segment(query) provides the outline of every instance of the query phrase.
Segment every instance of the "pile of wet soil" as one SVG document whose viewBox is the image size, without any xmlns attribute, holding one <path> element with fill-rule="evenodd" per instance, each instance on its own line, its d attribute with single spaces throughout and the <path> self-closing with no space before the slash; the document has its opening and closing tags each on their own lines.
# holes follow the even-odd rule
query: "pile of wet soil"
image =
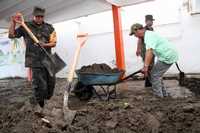
<svg viewBox="0 0 200 133">
<path fill-rule="evenodd" d="M 79 72 L 84 73 L 112 73 L 119 72 L 119 69 L 115 68 L 112 69 L 110 66 L 104 63 L 100 64 L 95 64 L 97 63 L 90 65 L 86 66 L 82 66 L 81 69 L 78 70 Z"/>
<path fill-rule="evenodd" d="M 163 123 L 160 128 L 160 129 L 162 132 L 175 133 L 199 133 L 200 131 L 200 111 L 200 105 L 199 101 L 186 100 L 188 101 L 185 103 L 179 102 L 181 103 L 174 105 L 176 106 L 169 106 L 166 111 L 165 114 L 166 119 L 165 117 L 163 120 L 160 121 Z"/>
<path fill-rule="evenodd" d="M 195 95 L 199 96 L 200 94 L 200 78 L 198 77 L 199 78 L 192 77 L 194 78 L 185 78 L 184 82 L 184 86 L 190 89 Z"/>
<path fill-rule="evenodd" d="M 89 102 L 81 101 L 72 96 L 70 97 L 76 100 L 74 100 L 72 105 L 70 105 L 70 109 L 76 109 L 77 113 L 71 125 L 67 125 L 62 119 L 63 93 L 66 86 L 66 79 L 57 79 L 56 87 L 54 95 L 51 100 L 46 103 L 44 110 L 45 116 L 51 122 L 50 126 L 41 121 L 41 118 L 35 115 L 28 103 L 28 99 L 32 94 L 31 85 L 24 79 L 11 79 L 9 80 L 0 80 L 0 133 L 112 133 L 110 132 L 119 133 L 200 133 L 200 101 L 198 97 L 180 98 L 174 99 L 169 97 L 161 99 L 154 96 L 150 90 L 143 88 L 143 81 L 129 81 L 118 87 L 117 98 L 109 101 L 101 101 L 95 97 L 88 101 Z M 171 80 L 166 83 L 170 84 L 172 80 Z"/>
</svg>

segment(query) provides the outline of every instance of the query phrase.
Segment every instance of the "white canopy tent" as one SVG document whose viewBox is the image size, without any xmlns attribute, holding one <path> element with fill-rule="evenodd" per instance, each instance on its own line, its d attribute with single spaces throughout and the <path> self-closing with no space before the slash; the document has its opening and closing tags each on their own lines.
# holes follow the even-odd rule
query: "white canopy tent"
<svg viewBox="0 0 200 133">
<path fill-rule="evenodd" d="M 177 0 L 167 0 L 169 1 L 161 0 L 78 0 L 68 1 L 56 0 L 58 1 L 44 0 L 32 1 L 28 0 L 24 1 L 6 0 L 0 0 L 0 27 L 8 28 L 9 24 L 9 17 L 17 11 L 21 11 L 25 15 L 27 20 L 31 15 L 33 6 L 38 5 L 46 8 L 47 13 L 46 20 L 51 23 L 53 23 L 58 35 L 58 42 L 55 49 L 59 54 L 67 63 L 69 65 L 73 55 L 76 44 L 75 35 L 78 31 L 82 31 L 90 33 L 87 43 L 81 53 L 77 68 L 85 65 L 104 62 L 112 66 L 116 66 L 115 45 L 113 31 L 112 9 L 112 5 L 125 6 L 125 7 L 121 8 L 123 33 L 124 48 L 125 58 L 126 72 L 130 73 L 142 67 L 142 62 L 135 56 L 136 44 L 136 38 L 128 36 L 130 25 L 134 22 L 138 22 L 143 23 L 144 19 L 144 15 L 148 13 L 153 14 L 156 20 L 154 24 L 155 31 L 159 33 L 171 41 L 177 47 L 179 54 L 179 61 L 181 69 L 187 73 L 199 73 L 200 67 L 198 59 L 200 55 L 199 50 L 199 40 L 200 42 L 199 34 L 200 22 L 199 24 L 200 14 L 191 15 L 188 11 L 188 5 L 184 4 L 184 0 L 181 1 Z M 60 77 L 66 77 L 68 66 L 62 72 L 57 75 Z M 168 72 L 173 74 L 178 72 L 174 65 Z M 133 6 L 128 6 L 127 5 L 137 4 Z M 97 13 L 99 14 L 90 15 L 90 14 Z M 61 22 L 65 20 L 71 20 L 69 21 Z M 0 76 L 1 78 L 1 69 L 0 71 Z M 1 58 L 0 60 L 0 66 L 1 64 Z M 4 73 L 3 69 L 2 73 Z"/>
<path fill-rule="evenodd" d="M 118 6 L 124 6 L 141 3 L 144 2 L 153 1 L 151 0 L 1 0 L 0 3 L 0 28 L 7 28 L 9 23 L 8 22 L 11 15 L 18 11 L 23 13 L 26 19 L 29 19 L 31 16 L 32 10 L 34 6 L 40 6 L 46 8 L 46 20 L 51 23 L 55 23 L 72 19 L 97 13 L 109 10 L 112 8 L 111 4 L 114 4 Z"/>
</svg>

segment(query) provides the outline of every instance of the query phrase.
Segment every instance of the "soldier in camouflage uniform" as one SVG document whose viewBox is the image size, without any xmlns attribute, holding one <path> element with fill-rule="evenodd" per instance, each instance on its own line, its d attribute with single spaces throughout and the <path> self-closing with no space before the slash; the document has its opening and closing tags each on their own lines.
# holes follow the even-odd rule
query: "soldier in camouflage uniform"
<svg viewBox="0 0 200 133">
<path fill-rule="evenodd" d="M 140 37 L 138 40 L 136 54 L 137 56 L 141 56 L 144 63 L 145 56 L 146 50 L 146 49 L 144 41 L 144 39 L 140 39 Z M 146 14 L 145 19 L 146 27 L 145 25 L 144 29 L 147 30 L 153 31 L 153 26 L 152 28 L 153 22 L 154 20 L 152 15 L 147 15 Z M 145 78 L 145 87 L 151 87 L 152 85 L 150 81 L 150 76 L 146 77 Z M 151 65 L 152 66 L 153 66 L 154 60 L 154 58 Z"/>
<path fill-rule="evenodd" d="M 39 46 L 34 45 L 34 42 L 30 37 L 22 26 L 17 27 L 19 28 L 14 28 L 17 22 L 20 26 L 20 21 L 15 19 L 17 19 L 16 15 L 11 18 L 11 25 L 9 29 L 9 38 L 18 38 L 23 37 L 25 41 L 26 46 L 25 59 L 25 67 L 29 67 L 32 68 L 32 86 L 34 94 L 34 97 L 39 106 L 43 108 L 44 106 L 44 101 L 49 99 L 52 97 L 55 85 L 55 75 L 51 76 L 41 62 L 45 56 L 45 53 L 41 49 Z M 56 46 L 56 33 L 52 25 L 48 24 L 49 23 L 44 22 L 44 19 L 45 9 L 39 7 L 35 7 L 33 11 L 33 20 L 29 22 L 25 22 L 25 23 L 30 29 L 40 42 L 40 45 L 46 49 L 49 54 L 51 54 L 51 48 Z"/>
</svg>

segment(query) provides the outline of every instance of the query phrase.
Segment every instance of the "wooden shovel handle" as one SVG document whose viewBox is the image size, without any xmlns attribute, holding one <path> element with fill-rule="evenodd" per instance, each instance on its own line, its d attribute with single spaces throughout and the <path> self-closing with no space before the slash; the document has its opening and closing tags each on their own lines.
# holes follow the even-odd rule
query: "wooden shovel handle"
<svg viewBox="0 0 200 133">
<path fill-rule="evenodd" d="M 73 77 L 75 70 L 78 60 L 80 54 L 80 50 L 81 48 L 85 43 L 87 39 L 88 35 L 87 33 L 79 33 L 77 36 L 77 43 L 78 43 L 73 59 L 73 61 L 70 68 L 69 73 L 67 79 L 68 77 L 68 82 L 72 82 L 73 78 Z"/>
<path fill-rule="evenodd" d="M 15 16 L 16 17 L 15 22 L 20 24 L 26 31 L 36 44 L 40 43 L 39 42 L 39 41 L 36 37 L 28 27 L 25 23 L 24 20 L 23 15 L 19 12 L 17 12 Z"/>
<path fill-rule="evenodd" d="M 29 28 L 27 26 L 25 23 L 22 23 L 22 26 L 33 40 L 34 42 L 38 44 L 39 42 L 39 41 Z"/>
<path fill-rule="evenodd" d="M 88 33 L 79 33 L 78 35 L 77 33 L 77 38 L 83 37 L 87 37 L 88 35 Z"/>
</svg>

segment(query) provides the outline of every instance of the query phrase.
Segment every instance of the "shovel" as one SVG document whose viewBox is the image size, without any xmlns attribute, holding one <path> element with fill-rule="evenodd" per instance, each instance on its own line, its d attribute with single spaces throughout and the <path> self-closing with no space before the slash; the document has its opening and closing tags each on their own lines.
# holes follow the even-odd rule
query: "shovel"
<svg viewBox="0 0 200 133">
<path fill-rule="evenodd" d="M 75 72 L 75 68 L 80 54 L 80 50 L 83 46 L 85 43 L 87 39 L 88 34 L 86 33 L 81 33 L 83 34 L 78 34 L 77 37 L 78 44 L 74 55 L 73 61 L 70 68 L 67 79 L 67 85 L 65 89 L 64 95 L 63 108 L 64 118 L 67 124 L 70 125 L 72 122 L 76 114 L 76 111 L 74 110 L 70 110 L 68 106 L 68 100 L 70 91 L 73 90 L 73 76 Z"/>
<path fill-rule="evenodd" d="M 45 67 L 49 73 L 52 77 L 58 72 L 63 69 L 66 65 L 64 61 L 55 53 L 52 55 L 47 52 L 45 48 L 42 47 L 39 43 L 39 41 L 29 28 L 27 26 L 24 22 L 24 21 L 23 17 L 21 13 L 17 13 L 16 16 L 19 17 L 17 21 L 15 21 L 21 24 L 21 25 L 26 31 L 29 35 L 34 41 L 36 45 L 40 47 L 42 49 L 46 56 L 43 58 L 42 63 Z"/>
<path fill-rule="evenodd" d="M 177 62 L 175 63 L 177 68 L 179 72 L 179 77 L 178 78 L 179 84 L 180 86 L 184 86 L 185 77 L 185 73 L 182 71 L 181 70 Z"/>
</svg>

